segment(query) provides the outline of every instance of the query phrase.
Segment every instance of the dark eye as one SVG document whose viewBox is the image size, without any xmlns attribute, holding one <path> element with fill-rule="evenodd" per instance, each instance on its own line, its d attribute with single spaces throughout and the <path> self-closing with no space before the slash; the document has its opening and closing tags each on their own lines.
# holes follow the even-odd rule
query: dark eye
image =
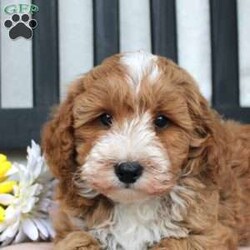
<svg viewBox="0 0 250 250">
<path fill-rule="evenodd" d="M 163 128 L 167 127 L 169 123 L 169 119 L 165 116 L 163 115 L 159 115 L 159 117 L 158 115 L 154 121 L 155 126 L 158 128 Z"/>
<path fill-rule="evenodd" d="M 112 123 L 112 116 L 109 114 L 105 113 L 101 115 L 100 118 L 101 123 L 106 126 L 110 127 Z"/>
</svg>

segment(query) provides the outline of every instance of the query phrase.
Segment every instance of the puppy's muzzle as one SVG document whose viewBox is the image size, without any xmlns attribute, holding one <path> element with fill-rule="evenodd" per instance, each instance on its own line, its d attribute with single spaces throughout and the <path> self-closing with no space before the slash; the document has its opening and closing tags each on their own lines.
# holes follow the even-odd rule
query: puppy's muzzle
<svg viewBox="0 0 250 250">
<path fill-rule="evenodd" d="M 128 184 L 135 183 L 140 176 L 141 176 L 143 171 L 143 167 L 137 162 L 124 162 L 115 165 L 115 173 L 120 181 L 126 184 Z"/>
</svg>

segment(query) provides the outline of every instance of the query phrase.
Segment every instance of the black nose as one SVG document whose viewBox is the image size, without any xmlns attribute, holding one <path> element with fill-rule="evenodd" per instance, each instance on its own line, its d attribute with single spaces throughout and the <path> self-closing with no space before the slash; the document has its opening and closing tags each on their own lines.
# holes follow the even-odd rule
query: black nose
<svg viewBox="0 0 250 250">
<path fill-rule="evenodd" d="M 137 162 L 125 162 L 123 163 L 122 163 L 115 165 L 115 172 L 120 181 L 127 184 L 133 183 L 141 176 L 143 169 L 143 167 Z"/>
</svg>

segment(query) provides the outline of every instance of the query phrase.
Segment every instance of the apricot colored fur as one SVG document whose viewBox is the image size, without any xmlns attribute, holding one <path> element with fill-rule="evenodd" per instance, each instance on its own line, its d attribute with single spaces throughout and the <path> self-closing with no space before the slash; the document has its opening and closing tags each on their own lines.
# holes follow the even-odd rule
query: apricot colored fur
<svg viewBox="0 0 250 250">
<path fill-rule="evenodd" d="M 151 248 L 157 250 L 163 249 L 180 250 L 190 249 L 203 250 L 235 250 L 240 245 L 250 244 L 250 126 L 231 121 L 225 121 L 213 110 L 202 96 L 189 74 L 167 59 L 158 57 L 158 66 L 162 76 L 151 90 L 147 84 L 143 85 L 138 97 L 140 109 L 156 112 L 158 108 L 167 113 L 172 123 L 170 127 L 158 134 L 160 140 L 168 152 L 171 163 L 171 171 L 174 176 L 173 184 L 184 186 L 196 194 L 194 199 L 184 193 L 180 194 L 188 205 L 188 210 L 180 224 L 189 229 L 189 237 L 180 239 L 170 238 L 163 239 Z M 84 220 L 88 227 L 92 227 L 107 220 L 114 206 L 113 202 L 102 195 L 89 199 L 81 196 L 75 183 L 75 175 L 84 162 L 88 154 L 98 138 L 107 132 L 95 121 L 102 111 L 102 107 L 120 115 L 121 123 L 123 117 L 133 113 L 135 104 L 130 92 L 128 85 L 124 84 L 125 68 L 119 64 L 120 55 L 115 55 L 77 80 L 71 85 L 66 100 L 58 107 L 51 120 L 45 126 L 43 132 L 43 147 L 49 167 L 58 180 L 57 194 L 56 198 L 59 203 L 59 209 L 54 219 L 57 235 L 55 239 L 55 249 L 69 250 L 84 249 L 100 249 L 99 243 L 87 232 L 81 231 L 75 219 Z M 82 107 L 90 110 L 87 114 L 83 114 Z M 93 89 L 90 96 L 84 93 L 89 89 Z"/>
</svg>

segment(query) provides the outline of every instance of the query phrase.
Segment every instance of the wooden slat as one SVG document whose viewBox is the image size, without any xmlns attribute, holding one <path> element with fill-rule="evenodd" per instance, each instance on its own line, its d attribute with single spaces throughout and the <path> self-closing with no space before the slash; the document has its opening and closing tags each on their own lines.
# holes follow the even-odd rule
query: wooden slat
<svg viewBox="0 0 250 250">
<path fill-rule="evenodd" d="M 39 6 L 39 10 L 34 16 L 38 23 L 38 25 L 34 33 L 33 40 L 33 70 L 34 92 L 34 106 L 49 106 L 58 102 L 59 96 L 59 79 L 58 46 L 58 25 L 57 0 L 34 0 L 33 3 Z"/>
<path fill-rule="evenodd" d="M 107 0 L 103 1 L 98 0 L 94 0 L 93 4 L 94 13 L 93 11 L 94 19 L 94 64 L 96 65 L 100 63 L 103 59 L 119 51 L 119 28 L 118 5 L 118 0 Z"/>
<path fill-rule="evenodd" d="M 2 63 L 2 47 L 1 49 L 2 45 L 1 47 L 2 41 L 2 32 L 0 32 L 0 110 L 2 106 L 2 74 L 1 70 L 2 71 L 1 69 L 2 65 L 1 67 Z M 0 21 L 2 24 L 2 14 L 0 17 Z M 2 6 L 0 1 L 0 9 L 2 9 Z"/>
<path fill-rule="evenodd" d="M 33 139 L 39 143 L 40 141 L 40 137 L 41 125 L 46 121 L 49 112 L 49 108 L 45 107 L 40 108 L 38 107 L 31 109 L 0 109 L 0 115 L 1 119 L 0 126 L 0 150 L 6 150 L 13 149 L 26 148 L 30 143 L 31 139 Z"/>
<path fill-rule="evenodd" d="M 93 66 L 93 11 L 92 0 L 74 0 L 74 2 L 67 0 L 59 0 L 59 28 L 60 68 L 60 99 L 63 100 L 67 92 L 68 86 L 71 82 L 81 74 L 85 73 L 90 70 Z"/>
<path fill-rule="evenodd" d="M 146 51 L 151 52 L 151 41 L 150 18 L 150 5 L 149 1 L 143 0 L 119 0 L 120 24 L 120 49 L 122 52 L 143 50 Z"/>
<path fill-rule="evenodd" d="M 1 27 L 0 25 L 1 40 L 0 44 L 1 50 L 1 63 L 0 67 L 1 73 L 1 102 L 0 106 L 4 108 L 31 108 L 33 105 L 32 70 L 32 40 L 19 37 L 13 40 L 9 37 L 9 33 L 10 29 L 7 29 L 4 25 L 5 20 L 11 20 L 12 14 L 8 14 L 4 12 L 4 7 L 11 5 L 20 4 L 20 3 L 29 5 L 31 1 L 29 0 L 25 0 L 20 2 L 20 0 L 1 0 L 0 3 L 1 14 L 0 15 L 0 19 Z M 20 16 L 23 14 L 17 12 Z"/>
<path fill-rule="evenodd" d="M 37 0 L 32 2 L 39 6 L 39 12 L 34 17 L 38 23 L 38 27 L 34 30 L 33 43 L 33 76 L 34 84 L 33 88 L 34 92 L 34 107 L 31 109 L 0 109 L 0 115 L 1 119 L 0 128 L 0 149 L 6 149 L 25 148 L 30 144 L 30 140 L 33 139 L 39 142 L 40 138 L 40 132 L 42 125 L 48 117 L 50 106 L 58 102 L 58 88 L 59 84 L 58 77 L 58 59 L 57 18 L 57 0 Z"/>
<path fill-rule="evenodd" d="M 249 16 L 250 10 L 250 1 L 248 0 L 238 0 L 237 3 L 238 9 L 237 7 L 238 13 L 238 30 L 239 52 L 239 67 L 240 89 L 240 105 L 244 107 L 250 107 L 250 24 L 250 14 Z"/>
<path fill-rule="evenodd" d="M 189 71 L 191 75 L 195 78 L 198 84 L 203 95 L 204 95 L 209 102 L 212 98 L 212 86 L 211 63 L 211 53 L 210 30 L 209 0 L 176 0 L 177 23 L 178 49 L 178 61 L 179 65 Z"/>
<path fill-rule="evenodd" d="M 214 107 L 224 118 L 237 120 L 238 121 L 249 124 L 250 122 L 250 108 L 236 107 L 225 107 L 218 106 L 220 107 Z"/>
<path fill-rule="evenodd" d="M 175 0 L 151 0 L 151 34 L 152 52 L 155 54 L 164 56 L 169 58 L 177 62 L 177 48 L 176 25 L 176 15 Z"/>
<path fill-rule="evenodd" d="M 239 104 L 239 90 L 238 83 L 239 85 L 238 72 L 238 49 L 237 26 L 237 19 L 236 0 L 210 0 L 211 16 L 212 61 L 213 69 L 213 104 L 217 106 L 226 107 L 231 107 L 229 106 L 237 107 Z"/>
</svg>

